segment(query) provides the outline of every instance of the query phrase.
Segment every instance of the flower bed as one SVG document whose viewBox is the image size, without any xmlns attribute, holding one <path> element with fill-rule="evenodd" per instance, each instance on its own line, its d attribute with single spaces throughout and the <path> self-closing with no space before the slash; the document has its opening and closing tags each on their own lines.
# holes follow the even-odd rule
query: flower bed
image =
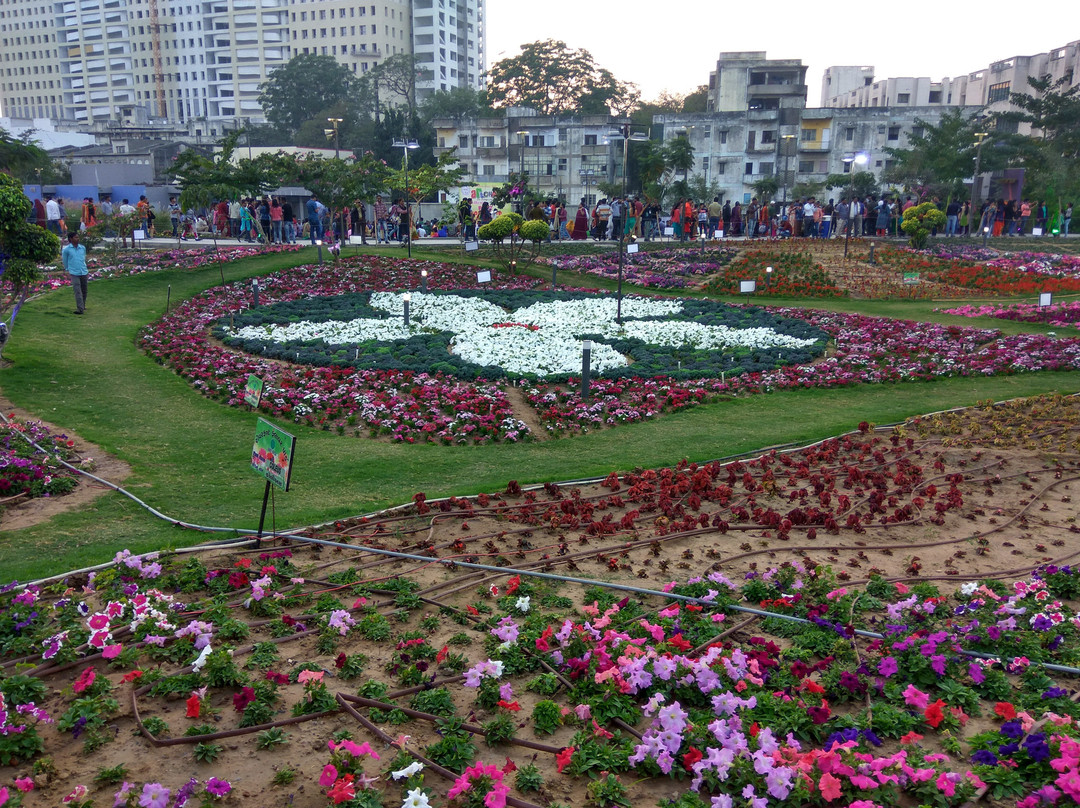
<svg viewBox="0 0 1080 808">
<path fill-rule="evenodd" d="M 119 252 L 115 262 L 98 251 L 90 255 L 87 262 L 91 280 L 128 276 L 170 269 L 195 269 L 214 264 L 274 253 L 299 251 L 303 245 L 273 245 L 269 247 L 223 247 L 219 250 L 206 249 L 140 250 Z M 42 279 L 34 288 L 34 292 L 70 286 L 70 278 L 62 268 Z"/>
<path fill-rule="evenodd" d="M 0 499 L 23 495 L 33 498 L 61 495 L 74 489 L 78 479 L 75 473 L 61 465 L 61 460 L 80 465 L 87 470 L 93 470 L 93 461 L 89 458 L 80 459 L 73 449 L 74 443 L 65 434 L 55 435 L 40 422 L 10 420 L 0 426 Z M 35 442 L 44 449 L 44 454 L 33 448 L 26 438 Z"/>
<path fill-rule="evenodd" d="M 984 305 L 973 305 L 941 310 L 947 314 L 968 317 L 988 317 L 1025 322 L 1042 323 L 1059 327 L 1075 327 L 1080 320 L 1080 301 L 1071 301 L 1064 303 L 1055 303 L 1048 306 L 1039 306 L 1035 304 L 1014 304 L 1006 306 Z"/>
<path fill-rule="evenodd" d="M 345 365 L 361 368 L 446 372 L 465 379 L 513 377 L 565 379 L 581 370 L 583 339 L 592 339 L 591 369 L 599 377 L 666 374 L 678 378 L 712 376 L 811 360 L 822 352 L 827 335 L 797 319 L 778 318 L 759 309 L 737 308 L 709 301 L 626 297 L 622 302 L 622 325 L 616 321 L 617 307 L 613 298 L 576 292 L 459 291 L 412 295 L 409 326 L 403 323 L 403 295 L 387 292 L 295 301 L 243 313 L 218 322 L 214 333 L 227 344 L 251 353 L 315 364 Z"/>
<path fill-rule="evenodd" d="M 977 248 L 956 248 L 942 244 L 931 251 L 920 252 L 902 248 L 884 247 L 878 252 L 879 260 L 885 265 L 904 272 L 920 272 L 930 281 L 1002 296 L 1036 295 L 1040 292 L 1069 293 L 1080 292 L 1080 260 L 1075 256 L 1034 253 L 1005 253 Z"/>
<path fill-rule="evenodd" d="M 226 350 L 210 339 L 208 331 L 212 323 L 240 312 L 250 305 L 250 287 L 242 283 L 211 290 L 183 304 L 140 334 L 140 345 L 162 363 L 189 380 L 201 392 L 231 405 L 243 404 L 243 390 L 250 373 L 262 377 L 266 383 L 261 409 L 273 415 L 320 428 L 387 436 L 400 442 L 482 443 L 492 441 L 516 441 L 530 437 L 526 426 L 515 418 L 504 391 L 492 383 L 467 383 L 440 373 L 422 374 L 400 370 L 360 370 L 349 367 L 290 366 Z M 263 278 L 260 300 L 267 303 L 377 289 L 418 288 L 421 270 L 428 269 L 431 288 L 477 288 L 475 271 L 467 266 L 376 257 L 348 258 L 333 266 L 304 266 Z M 528 278 L 514 278 L 501 282 L 502 288 L 529 288 L 536 280 Z"/>
<path fill-rule="evenodd" d="M 784 364 L 798 355 L 794 348 L 775 348 L 720 355 L 720 365 L 704 350 L 697 356 L 650 349 L 634 367 L 613 369 L 614 378 L 595 378 L 588 402 L 580 399 L 575 375 L 530 383 L 525 394 L 549 434 L 558 435 L 645 419 L 725 395 L 761 393 L 776 389 L 822 387 L 1077 368 L 1080 342 L 1041 335 L 1000 336 L 999 332 L 790 308 L 771 311 L 762 323 L 783 330 L 783 322 L 804 321 L 810 331 L 790 334 L 799 338 L 825 333 L 836 345 L 828 359 L 808 364 Z M 327 350 L 342 363 L 326 367 L 286 366 L 269 360 L 271 354 L 296 361 L 301 347 L 271 347 L 264 339 L 257 347 L 268 359 L 227 351 L 208 337 L 209 327 L 259 322 L 262 314 L 247 311 L 251 291 L 242 283 L 200 294 L 142 333 L 140 344 L 160 361 L 190 380 L 200 392 L 240 406 L 249 373 L 264 378 L 263 411 L 320 428 L 408 441 L 463 443 L 526 439 L 532 433 L 514 416 L 504 388 L 491 381 L 466 382 L 443 371 L 455 370 L 449 354 L 435 354 L 432 345 L 421 345 L 433 360 L 425 372 L 405 363 L 358 369 L 346 365 L 358 360 L 357 344 Z M 267 277 L 260 298 L 267 305 L 333 295 L 329 303 L 298 302 L 296 312 L 322 307 L 365 305 L 371 290 L 417 289 L 419 269 L 429 268 L 429 289 L 477 289 L 471 268 L 433 263 L 405 262 L 382 257 L 344 260 L 338 267 L 304 267 Z M 533 332 L 526 328 L 498 327 L 514 323 L 508 313 L 490 327 L 490 338 L 521 346 Z M 386 361 L 416 363 L 419 356 L 377 344 Z M 688 320 L 707 315 L 708 300 L 682 302 Z M 523 290 L 536 281 L 513 277 L 501 290 Z M 617 343 L 612 346 L 625 354 L 642 346 Z M 737 323 L 742 307 L 724 308 Z M 550 299 L 571 301 L 576 295 L 560 292 Z M 294 312 L 287 316 L 298 322 L 305 318 Z M 694 368 L 692 360 L 713 364 Z"/>
<path fill-rule="evenodd" d="M 645 249 L 636 253 L 624 255 L 623 276 L 625 282 L 646 288 L 667 289 L 684 288 L 699 285 L 705 277 L 722 270 L 738 252 L 733 249 L 719 249 L 712 245 L 703 252 L 696 248 L 674 248 L 654 250 Z M 618 247 L 614 251 L 609 250 L 599 254 L 579 255 L 558 255 L 541 258 L 537 262 L 562 269 L 594 275 L 612 280 L 618 279 Z"/>
<path fill-rule="evenodd" d="M 740 293 L 740 280 L 755 280 L 757 288 L 754 295 L 814 298 L 832 298 L 847 297 L 847 292 L 839 287 L 825 269 L 814 260 L 813 253 L 771 249 L 755 249 L 742 252 L 737 258 L 707 281 L 704 288 L 709 292 L 726 295 L 736 295 Z M 774 269 L 770 274 L 766 270 L 770 265 Z"/>
<path fill-rule="evenodd" d="M 683 409 L 722 395 L 753 394 L 775 390 L 843 386 L 864 383 L 886 383 L 971 375 L 991 375 L 1080 368 L 1080 340 L 1037 335 L 1000 336 L 1000 332 L 813 310 L 777 309 L 779 315 L 800 318 L 830 334 L 836 347 L 827 359 L 808 365 L 791 366 L 727 377 L 680 382 L 667 378 L 642 379 L 628 385 L 621 380 L 598 380 L 591 385 L 591 398 L 583 402 L 577 389 L 554 384 L 535 384 L 525 392 L 548 430 L 557 435 L 651 418 L 664 411 Z"/>
</svg>

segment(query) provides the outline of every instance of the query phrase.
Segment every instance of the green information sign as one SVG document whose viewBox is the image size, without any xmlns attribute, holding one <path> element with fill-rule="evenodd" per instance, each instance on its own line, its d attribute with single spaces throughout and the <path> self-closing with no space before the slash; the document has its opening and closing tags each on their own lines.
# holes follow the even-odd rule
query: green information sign
<svg viewBox="0 0 1080 808">
<path fill-rule="evenodd" d="M 252 468 L 269 482 L 286 492 L 289 488 L 296 437 L 279 429 L 264 419 L 258 418 L 256 433 L 252 454 Z"/>
<path fill-rule="evenodd" d="M 920 276 L 918 272 L 905 272 L 903 275 L 903 285 L 917 285 L 920 281 Z"/>
<path fill-rule="evenodd" d="M 244 401 L 254 408 L 258 407 L 261 400 L 263 389 L 263 381 L 260 377 L 250 374 L 245 387 L 244 396 Z"/>
</svg>

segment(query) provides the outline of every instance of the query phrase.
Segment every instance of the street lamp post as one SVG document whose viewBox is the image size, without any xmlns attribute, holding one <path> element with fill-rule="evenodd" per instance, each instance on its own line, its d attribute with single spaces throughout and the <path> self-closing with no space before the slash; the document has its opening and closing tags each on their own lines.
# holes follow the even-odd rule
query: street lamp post
<svg viewBox="0 0 1080 808">
<path fill-rule="evenodd" d="M 648 140 L 648 135 L 641 132 L 631 132 L 630 123 L 626 122 L 620 128 L 617 134 L 623 138 L 622 181 L 622 199 L 621 203 L 624 208 L 627 204 L 626 197 L 628 153 L 628 145 L 631 140 L 640 141 Z M 623 271 L 625 247 L 626 223 L 628 219 L 627 213 L 624 209 L 619 228 L 619 256 L 617 290 L 617 308 L 616 321 L 621 327 L 622 323 L 621 311 Z"/>
<path fill-rule="evenodd" d="M 782 206 L 781 215 L 783 218 L 787 200 L 787 177 L 789 153 L 789 142 L 797 137 L 792 134 L 786 134 L 781 136 L 781 147 L 783 155 L 782 198 Z"/>
<path fill-rule="evenodd" d="M 328 138 L 333 137 L 335 152 L 335 160 L 340 159 L 339 128 L 339 124 L 343 122 L 343 118 L 335 118 L 328 117 L 327 120 L 333 128 L 324 130 L 324 133 Z M 339 212 L 341 242 L 344 242 L 345 234 L 345 209 L 343 206 Z"/>
<path fill-rule="evenodd" d="M 981 156 L 981 151 L 983 144 L 989 133 L 985 132 L 976 132 L 974 135 L 976 139 L 976 148 L 975 167 L 972 182 L 970 205 L 968 216 L 968 224 L 969 236 L 972 231 L 972 223 L 974 220 L 978 198 L 976 191 L 976 184 L 979 180 Z"/>
<path fill-rule="evenodd" d="M 857 165 L 865 165 L 868 161 L 868 156 L 862 152 L 843 157 L 843 162 L 849 165 L 849 172 L 851 176 L 848 212 L 848 221 L 845 234 L 845 239 L 844 258 L 847 259 L 848 255 L 851 230 L 854 222 L 855 201 L 855 174 Z"/>
<path fill-rule="evenodd" d="M 404 157 L 404 172 L 406 212 L 405 220 L 408 256 L 411 260 L 411 202 L 409 194 L 410 191 L 408 181 L 408 151 L 419 148 L 418 142 L 414 139 L 394 139 L 392 143 L 392 147 L 397 148 L 402 148 Z"/>
</svg>

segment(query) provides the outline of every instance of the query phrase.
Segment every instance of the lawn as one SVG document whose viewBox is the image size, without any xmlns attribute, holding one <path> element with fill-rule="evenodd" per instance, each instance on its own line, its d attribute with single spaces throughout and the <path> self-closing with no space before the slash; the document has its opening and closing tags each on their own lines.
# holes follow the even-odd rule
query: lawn
<svg viewBox="0 0 1080 808">
<path fill-rule="evenodd" d="M 123 487 L 168 518 L 158 518 L 122 494 L 110 493 L 83 508 L 33 528 L 0 533 L 0 566 L 9 578 L 24 579 L 105 561 L 121 548 L 143 551 L 207 540 L 207 534 L 175 526 L 177 521 L 243 532 L 255 530 L 264 484 L 248 467 L 256 416 L 203 398 L 186 383 L 135 349 L 138 331 L 178 301 L 221 282 L 217 265 L 193 270 L 171 270 L 91 283 L 86 317 L 73 317 L 70 289 L 60 289 L 32 301 L 23 308 L 5 352 L 0 391 L 11 403 L 94 443 L 133 466 Z M 932 410 L 1052 391 L 1076 392 L 1080 387 L 1077 374 L 1035 374 L 1000 378 L 959 378 L 927 383 L 777 393 L 712 404 L 650 422 L 567 439 L 522 444 L 469 447 L 406 445 L 340 436 L 282 422 L 298 439 L 292 491 L 275 494 L 267 523 L 283 529 L 322 523 L 404 502 L 422 490 L 429 498 L 503 488 L 511 478 L 525 483 L 606 475 L 611 471 L 671 464 L 684 457 L 702 461 L 778 444 L 811 440 L 853 428 L 859 422 L 887 423 Z M 1006 333 L 1048 330 L 1037 324 L 969 319 L 934 313 L 937 303 L 845 301 L 813 301 L 812 305 L 868 314 L 999 328 Z M 223 266 L 226 281 L 235 281 L 314 259 L 313 251 L 237 261 Z M 560 283 L 607 287 L 606 283 L 560 273 Z M 446 261 L 446 252 L 413 251 L 417 257 Z M 771 305 L 798 305 L 798 301 L 768 300 Z M 549 278 L 548 269 L 537 268 L 536 277 Z"/>
</svg>

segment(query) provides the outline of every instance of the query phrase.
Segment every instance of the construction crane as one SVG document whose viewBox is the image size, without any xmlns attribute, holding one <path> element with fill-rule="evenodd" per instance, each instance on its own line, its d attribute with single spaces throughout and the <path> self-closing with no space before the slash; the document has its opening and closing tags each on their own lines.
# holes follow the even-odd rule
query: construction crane
<svg viewBox="0 0 1080 808">
<path fill-rule="evenodd" d="M 150 12 L 150 30 L 152 38 L 152 48 L 156 104 L 158 116 L 163 118 L 167 117 L 164 80 L 159 17 L 158 0 L 149 0 Z"/>
</svg>

